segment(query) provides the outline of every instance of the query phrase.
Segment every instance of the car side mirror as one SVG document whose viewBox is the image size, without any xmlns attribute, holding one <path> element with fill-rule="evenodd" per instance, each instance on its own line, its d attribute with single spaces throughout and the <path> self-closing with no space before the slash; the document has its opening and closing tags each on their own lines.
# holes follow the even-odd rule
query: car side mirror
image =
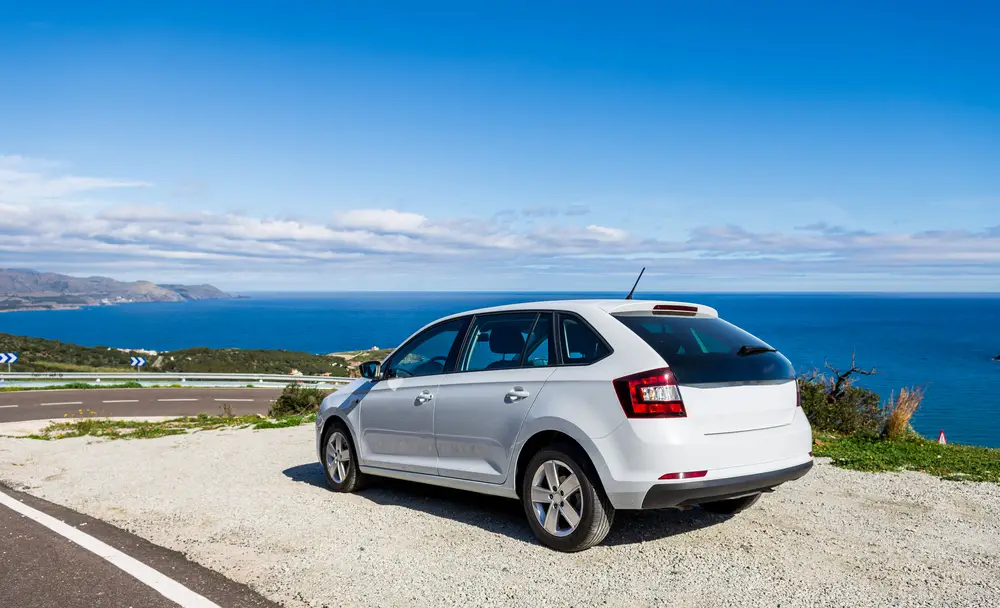
<svg viewBox="0 0 1000 608">
<path fill-rule="evenodd" d="M 377 379 L 381 372 L 381 363 L 378 361 L 368 361 L 360 364 L 359 369 L 361 376 L 368 379 Z"/>
</svg>

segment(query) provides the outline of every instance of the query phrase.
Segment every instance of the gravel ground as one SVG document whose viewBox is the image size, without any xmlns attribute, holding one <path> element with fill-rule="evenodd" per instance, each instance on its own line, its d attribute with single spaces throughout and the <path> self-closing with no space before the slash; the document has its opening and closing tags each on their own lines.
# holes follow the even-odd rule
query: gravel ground
<svg viewBox="0 0 1000 608">
<path fill-rule="evenodd" d="M 0 437 L 0 479 L 15 487 L 110 522 L 219 571 L 288 606 L 421 605 L 567 606 L 571 605 L 1000 606 L 1000 485 L 945 482 L 920 473 L 870 474 L 841 470 L 821 462 L 806 478 L 782 487 L 746 512 L 729 519 L 696 511 L 620 512 L 608 540 L 588 552 L 565 556 L 536 544 L 517 502 L 387 480 L 354 496 L 327 492 L 315 460 L 311 426 L 280 430 L 203 432 L 151 440 L 99 441 L 84 438 L 46 442 Z"/>
</svg>

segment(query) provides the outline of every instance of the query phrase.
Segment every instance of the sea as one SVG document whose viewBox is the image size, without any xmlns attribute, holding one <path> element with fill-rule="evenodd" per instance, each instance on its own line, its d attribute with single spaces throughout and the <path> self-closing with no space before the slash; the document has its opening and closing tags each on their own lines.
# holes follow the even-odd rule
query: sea
<svg viewBox="0 0 1000 608">
<path fill-rule="evenodd" d="M 942 429 L 950 442 L 1000 447 L 1000 362 L 992 359 L 1000 354 L 1000 294 L 935 295 L 917 294 L 827 294 L 641 293 L 641 298 L 691 301 L 715 307 L 724 318 L 753 333 L 785 354 L 801 374 L 824 369 L 827 363 L 841 369 L 849 368 L 853 352 L 859 368 L 875 367 L 879 374 L 859 379 L 859 384 L 876 391 L 886 398 L 903 387 L 923 387 L 926 399 L 912 422 L 917 432 L 934 439 Z M 621 297 L 621 293 L 536 293 L 355 292 L 351 293 L 256 293 L 245 299 L 119 305 L 62 311 L 0 313 L 0 332 L 60 340 L 84 345 L 167 350 L 201 346 L 298 350 L 316 353 L 394 347 L 422 325 L 448 314 L 486 306 L 551 299 Z"/>
</svg>

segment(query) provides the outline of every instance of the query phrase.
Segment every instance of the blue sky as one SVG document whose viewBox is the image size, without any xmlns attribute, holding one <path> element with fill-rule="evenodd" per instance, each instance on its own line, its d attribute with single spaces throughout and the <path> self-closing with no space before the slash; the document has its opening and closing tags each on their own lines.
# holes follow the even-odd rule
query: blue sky
<svg viewBox="0 0 1000 608">
<path fill-rule="evenodd" d="M 230 289 L 316 290 L 321 289 L 601 289 L 625 283 L 645 264 L 648 288 L 705 291 L 811 290 L 1000 291 L 1000 9 L 993 3 L 764 2 L 358 3 L 0 3 L 0 266 L 170 281 L 210 281 Z"/>
</svg>

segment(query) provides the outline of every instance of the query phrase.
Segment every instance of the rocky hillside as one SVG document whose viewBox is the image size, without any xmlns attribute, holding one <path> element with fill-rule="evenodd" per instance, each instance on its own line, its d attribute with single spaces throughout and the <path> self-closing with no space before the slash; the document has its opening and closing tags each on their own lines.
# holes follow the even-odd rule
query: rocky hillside
<svg viewBox="0 0 1000 608">
<path fill-rule="evenodd" d="M 85 306 L 139 302 L 178 302 L 192 300 L 230 298 L 234 297 L 210 285 L 191 286 L 170 284 L 160 285 L 147 281 L 123 282 L 104 277 L 79 277 L 17 269 L 0 269 L 0 310 L 73 308 Z"/>
</svg>

